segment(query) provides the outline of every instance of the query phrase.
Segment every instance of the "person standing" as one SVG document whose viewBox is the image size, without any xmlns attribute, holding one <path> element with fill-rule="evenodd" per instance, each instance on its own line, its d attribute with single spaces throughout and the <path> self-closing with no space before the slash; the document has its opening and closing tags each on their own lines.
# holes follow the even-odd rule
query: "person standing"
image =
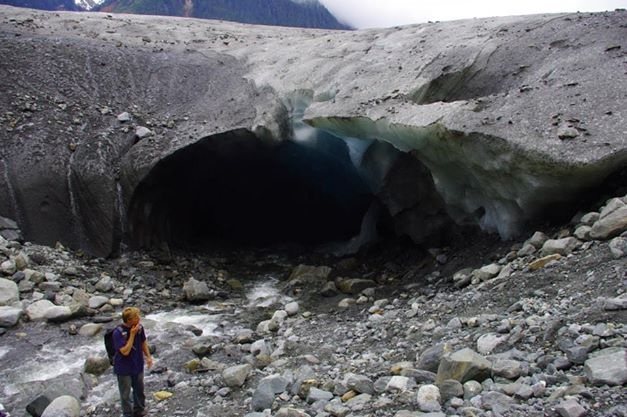
<svg viewBox="0 0 627 417">
<path fill-rule="evenodd" d="M 113 368 L 117 378 L 123 414 L 123 417 L 140 417 L 146 415 L 145 406 L 144 379 L 144 356 L 147 367 L 152 367 L 153 361 L 146 339 L 146 335 L 143 327 L 140 323 L 141 317 L 140 310 L 135 307 L 126 307 L 122 313 L 123 324 L 113 330 L 113 342 L 115 349 Z"/>
</svg>

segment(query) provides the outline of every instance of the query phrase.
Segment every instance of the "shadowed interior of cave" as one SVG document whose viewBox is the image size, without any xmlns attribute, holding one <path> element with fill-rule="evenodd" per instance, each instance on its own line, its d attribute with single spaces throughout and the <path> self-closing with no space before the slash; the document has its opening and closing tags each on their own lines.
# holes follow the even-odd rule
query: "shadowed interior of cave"
<svg viewBox="0 0 627 417">
<path fill-rule="evenodd" d="M 247 130 L 239 130 L 209 137 L 193 145 L 180 150 L 160 162 L 139 186 L 132 199 L 128 214 L 130 246 L 145 248 L 161 248 L 165 242 L 170 248 L 197 249 L 215 243 L 231 243 L 241 245 L 262 245 L 286 243 L 316 244 L 346 240 L 359 233 L 362 219 L 374 198 L 367 185 L 358 174 L 351 162 L 346 144 L 338 138 L 328 137 L 315 146 L 289 141 L 271 145 L 263 143 Z"/>
</svg>

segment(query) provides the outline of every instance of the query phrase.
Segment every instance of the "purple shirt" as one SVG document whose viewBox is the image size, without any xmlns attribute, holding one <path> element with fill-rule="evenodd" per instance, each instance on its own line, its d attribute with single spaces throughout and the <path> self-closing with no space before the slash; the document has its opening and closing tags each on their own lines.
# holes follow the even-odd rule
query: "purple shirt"
<svg viewBox="0 0 627 417">
<path fill-rule="evenodd" d="M 143 326 L 135 336 L 133 346 L 128 356 L 125 356 L 120 353 L 120 349 L 126 345 L 130 333 L 130 329 L 124 325 L 121 325 L 116 327 L 113 333 L 113 343 L 116 353 L 114 357 L 114 373 L 120 375 L 137 375 L 143 372 L 144 368 L 144 357 L 142 347 L 143 343 L 146 339 L 146 338 Z"/>
</svg>

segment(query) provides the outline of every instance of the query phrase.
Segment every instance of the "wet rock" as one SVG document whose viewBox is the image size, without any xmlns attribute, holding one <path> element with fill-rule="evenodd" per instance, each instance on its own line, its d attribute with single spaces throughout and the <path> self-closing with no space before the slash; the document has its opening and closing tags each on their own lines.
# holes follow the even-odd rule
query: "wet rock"
<svg viewBox="0 0 627 417">
<path fill-rule="evenodd" d="M 68 395 L 64 395 L 56 398 L 47 406 L 43 413 L 41 417 L 80 417 L 80 402 L 74 397 Z"/>
<path fill-rule="evenodd" d="M 40 417 L 51 402 L 49 397 L 41 395 L 27 405 L 26 409 L 29 414 L 34 417 Z"/>
<path fill-rule="evenodd" d="M 608 348 L 594 353 L 589 359 L 585 361 L 584 367 L 584 371 L 590 383 L 594 385 L 602 385 L 606 384 L 612 386 L 619 386 L 627 383 L 627 349 L 623 348 Z"/>
<path fill-rule="evenodd" d="M 98 334 L 102 330 L 103 326 L 102 324 L 94 323 L 88 323 L 84 325 L 79 329 L 78 334 L 85 337 L 93 337 Z"/>
<path fill-rule="evenodd" d="M 442 358 L 437 372 L 436 385 L 448 379 L 453 379 L 463 383 L 470 380 L 482 381 L 484 379 L 489 377 L 491 367 L 491 363 L 482 356 L 470 349 L 466 348 L 450 354 L 446 354 Z"/>
<path fill-rule="evenodd" d="M 101 375 L 109 369 L 111 365 L 110 366 L 109 360 L 107 356 L 89 356 L 86 360 L 83 369 L 86 373 L 94 375 Z"/>
<path fill-rule="evenodd" d="M 212 294 L 206 282 L 197 280 L 192 277 L 186 282 L 183 287 L 183 291 L 187 300 L 191 302 L 202 302 L 210 300 L 212 298 Z"/>
<path fill-rule="evenodd" d="M 299 304 L 296 302 L 292 302 L 285 305 L 284 309 L 289 317 L 294 316 L 298 313 L 299 309 Z"/>
</svg>

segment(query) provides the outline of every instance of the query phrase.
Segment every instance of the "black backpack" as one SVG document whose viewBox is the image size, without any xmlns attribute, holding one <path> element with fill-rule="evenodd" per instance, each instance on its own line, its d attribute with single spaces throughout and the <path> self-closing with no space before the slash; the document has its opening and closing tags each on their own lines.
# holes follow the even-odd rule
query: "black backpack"
<svg viewBox="0 0 627 417">
<path fill-rule="evenodd" d="M 104 335 L 104 342 L 107 353 L 107 355 L 109 359 L 109 363 L 113 366 L 114 358 L 116 352 L 113 341 L 113 332 L 118 328 L 117 326 L 111 329 L 107 329 Z"/>
</svg>

